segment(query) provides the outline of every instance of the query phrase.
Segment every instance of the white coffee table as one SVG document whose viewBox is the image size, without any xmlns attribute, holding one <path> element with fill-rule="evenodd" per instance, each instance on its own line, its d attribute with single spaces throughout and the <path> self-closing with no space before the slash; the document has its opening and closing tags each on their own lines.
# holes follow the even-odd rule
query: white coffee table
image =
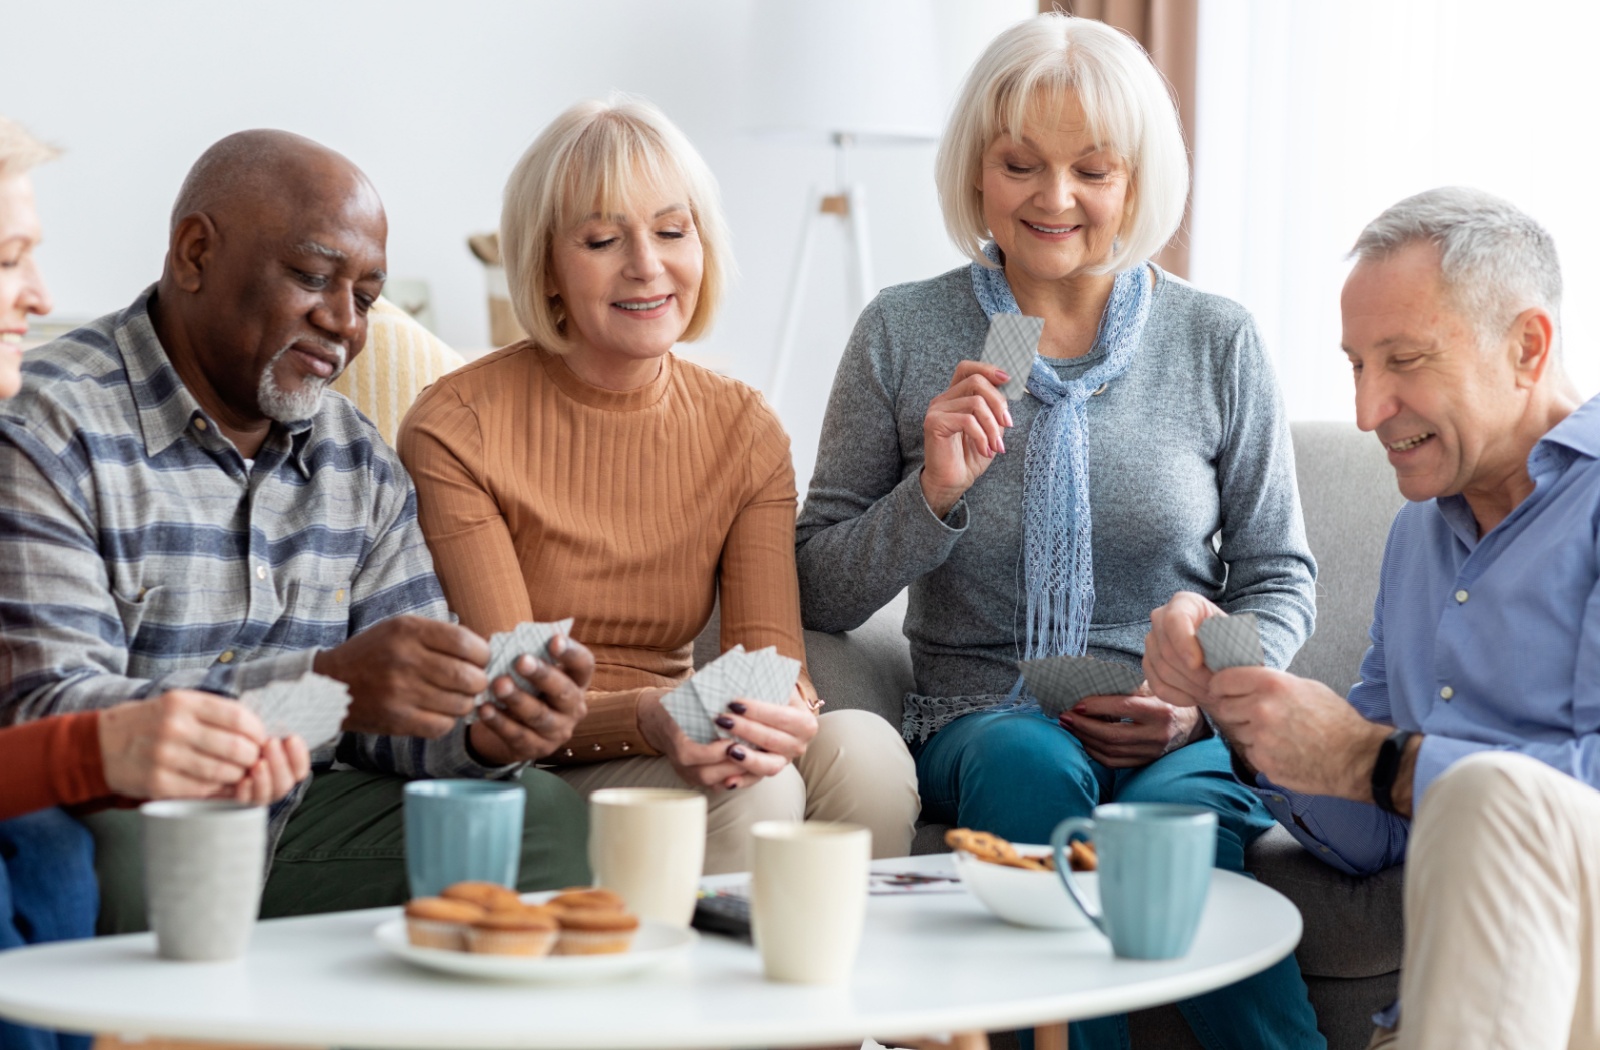
<svg viewBox="0 0 1600 1050">
<path fill-rule="evenodd" d="M 706 934 L 683 960 L 634 977 L 593 985 L 485 983 L 420 970 L 381 951 L 371 932 L 398 909 L 381 909 L 261 922 L 245 958 L 225 965 L 160 962 L 148 933 L 0 952 L 0 1016 L 24 1023 L 81 1031 L 309 1046 L 420 1048 L 549 1048 L 633 1050 L 717 1047 L 783 1047 L 851 1043 L 862 1039 L 1019 1028 L 1158 1005 L 1204 993 L 1260 972 L 1292 952 L 1301 934 L 1301 915 L 1284 896 L 1247 878 L 1217 871 L 1195 947 L 1185 959 L 1163 962 L 1118 961 L 1099 933 L 1026 930 L 1002 924 L 966 892 L 872 897 L 861 954 L 851 983 L 835 988 L 767 983 L 751 946 Z M 950 872 L 948 855 L 877 862 L 879 871 Z"/>
</svg>

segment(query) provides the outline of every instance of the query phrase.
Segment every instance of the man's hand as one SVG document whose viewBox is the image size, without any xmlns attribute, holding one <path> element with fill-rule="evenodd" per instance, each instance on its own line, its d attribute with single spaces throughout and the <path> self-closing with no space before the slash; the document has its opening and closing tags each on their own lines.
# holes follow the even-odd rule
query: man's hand
<svg viewBox="0 0 1600 1050">
<path fill-rule="evenodd" d="M 122 703 L 99 714 L 98 734 L 103 771 L 108 786 L 120 796 L 137 799 L 231 797 L 247 803 L 262 804 L 281 798 L 309 773 L 309 755 L 299 738 L 270 742 L 258 717 L 238 702 L 198 691 L 174 690 L 152 699 Z"/>
<path fill-rule="evenodd" d="M 1146 635 L 1143 663 L 1147 684 L 1155 696 L 1177 706 L 1195 706 L 1204 703 L 1213 675 L 1206 666 L 1196 632 L 1200 623 L 1209 617 L 1226 614 L 1220 608 L 1200 595 L 1190 592 L 1178 592 L 1166 604 L 1151 613 L 1151 630 Z"/>
<path fill-rule="evenodd" d="M 1166 754 L 1197 740 L 1205 728 L 1204 720 L 1196 708 L 1174 706 L 1148 694 L 1127 696 L 1090 696 L 1059 717 L 1060 726 L 1080 739 L 1091 758 L 1110 768 L 1132 768 L 1145 766 Z"/>
<path fill-rule="evenodd" d="M 348 731 L 435 739 L 447 733 L 459 719 L 471 711 L 477 698 L 488 686 L 485 670 L 490 654 L 487 642 L 465 627 L 415 616 L 398 616 L 374 625 L 337 647 L 317 654 L 312 669 L 347 684 L 353 698 L 343 728 Z"/>
<path fill-rule="evenodd" d="M 797 694 L 787 706 L 754 701 L 735 701 L 723 715 L 718 716 L 723 728 L 750 741 L 751 748 L 736 741 L 717 740 L 701 745 L 688 738 L 660 702 L 671 689 L 651 689 L 642 694 L 637 707 L 638 724 L 647 742 L 669 760 L 678 776 L 691 786 L 729 790 L 751 786 L 766 777 L 775 775 L 802 754 L 817 731 L 817 717 Z"/>
<path fill-rule="evenodd" d="M 1266 668 L 1231 668 L 1214 674 L 1204 706 L 1228 741 L 1249 765 L 1276 783 L 1292 790 L 1372 803 L 1371 776 L 1380 745 L 1392 729 L 1365 719 L 1340 695 L 1318 682 Z M 1409 798 L 1409 776 L 1403 789 Z"/>
<path fill-rule="evenodd" d="M 520 690 L 511 675 L 501 675 L 492 684 L 493 694 L 506 706 L 503 710 L 488 702 L 478 707 L 479 721 L 469 730 L 472 747 L 488 764 L 501 765 L 544 758 L 566 743 L 587 713 L 586 692 L 596 665 L 590 650 L 570 638 L 556 636 L 549 641 L 545 655 L 525 654 L 516 661 L 516 670 L 535 687 L 533 696 Z"/>
</svg>

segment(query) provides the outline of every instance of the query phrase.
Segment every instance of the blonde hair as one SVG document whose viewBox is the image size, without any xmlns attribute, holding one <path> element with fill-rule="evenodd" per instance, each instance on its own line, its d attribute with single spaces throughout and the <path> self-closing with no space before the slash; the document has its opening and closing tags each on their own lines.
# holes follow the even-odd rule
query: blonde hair
<svg viewBox="0 0 1600 1050">
<path fill-rule="evenodd" d="M 692 342 L 709 331 L 731 274 L 732 260 L 715 177 L 693 146 L 658 108 L 644 100 L 615 92 L 604 101 L 590 100 L 577 103 L 553 120 L 526 150 L 512 172 L 504 192 L 500 236 L 512 306 L 518 321 L 534 343 L 561 353 L 571 348 L 559 297 L 549 291 L 554 236 L 594 213 L 622 212 L 641 186 L 682 187 L 703 249 L 703 274 L 694 312 L 681 338 Z"/>
<path fill-rule="evenodd" d="M 59 154 L 58 150 L 39 141 L 29 134 L 23 127 L 0 115 L 0 180 L 23 174 L 39 164 L 56 158 Z"/>
<path fill-rule="evenodd" d="M 1170 239 L 1181 221 L 1189 183 L 1187 156 L 1175 104 L 1163 77 L 1133 39 L 1099 21 L 1047 12 L 1004 30 L 985 50 L 966 79 L 941 142 L 936 162 L 936 182 L 947 231 L 959 249 L 981 265 L 990 266 L 981 248 L 990 237 L 978 184 L 983 154 L 1002 133 L 1020 140 L 1030 108 L 1044 99 L 1072 91 L 1083 110 L 1091 133 L 1130 167 L 1131 190 L 1121 230 L 1111 256 L 1093 272 L 1106 273 L 1125 270 L 1151 257 Z"/>
</svg>

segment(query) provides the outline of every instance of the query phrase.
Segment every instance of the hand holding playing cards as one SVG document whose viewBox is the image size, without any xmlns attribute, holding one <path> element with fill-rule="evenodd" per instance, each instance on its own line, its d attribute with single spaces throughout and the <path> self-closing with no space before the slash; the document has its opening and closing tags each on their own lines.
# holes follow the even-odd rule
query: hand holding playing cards
<svg viewBox="0 0 1600 1050">
<path fill-rule="evenodd" d="M 502 765 L 543 758 L 565 744 L 587 712 L 585 695 L 596 665 L 592 653 L 584 646 L 564 634 L 551 637 L 540 654 L 520 654 L 512 663 L 513 670 L 532 687 L 532 693 L 523 691 L 513 674 L 497 676 L 490 685 L 496 703 L 482 703 L 477 710 L 478 720 L 470 729 L 472 747 L 489 763 Z"/>
<path fill-rule="evenodd" d="M 1195 740 L 1206 724 L 1196 708 L 1171 705 L 1153 696 L 1140 694 L 1121 696 L 1089 696 L 1059 716 L 1059 725 L 1079 738 L 1091 758 L 1110 768 L 1140 768 Z"/>
<path fill-rule="evenodd" d="M 1207 667 L 1197 633 L 1200 623 L 1208 618 L 1225 615 L 1218 606 L 1193 592 L 1177 592 L 1167 604 L 1151 612 L 1151 630 L 1146 635 L 1143 664 L 1146 680 L 1153 694 L 1171 704 L 1185 706 L 1203 705 L 1210 685 L 1212 673 Z"/>
<path fill-rule="evenodd" d="M 197 691 L 175 690 L 151 699 L 121 704 L 101 712 L 97 723 L 104 776 L 109 787 L 119 795 L 135 799 L 229 797 L 251 804 L 263 804 L 281 798 L 309 774 L 309 755 L 303 742 L 294 736 L 283 741 L 269 740 L 259 719 L 238 702 Z"/>
<path fill-rule="evenodd" d="M 672 690 L 649 690 L 638 703 L 639 726 L 648 743 L 669 760 L 682 781 L 698 787 L 718 787 L 729 790 L 752 785 L 777 773 L 801 755 L 817 732 L 817 717 L 796 691 L 787 705 L 750 700 L 729 702 L 727 710 L 717 716 L 716 725 L 738 739 L 697 743 L 689 737 L 661 702 Z"/>
<path fill-rule="evenodd" d="M 350 731 L 431 739 L 445 735 L 461 717 L 472 711 L 479 695 L 489 686 L 483 669 L 489 658 L 489 644 L 465 627 L 414 616 L 397 616 L 366 629 L 338 647 L 318 653 L 313 665 L 315 672 L 346 683 L 352 698 L 344 728 Z"/>
<path fill-rule="evenodd" d="M 1371 802 L 1371 774 L 1380 745 L 1392 728 L 1366 720 L 1346 699 L 1319 682 L 1266 668 L 1240 667 L 1216 672 L 1204 705 L 1231 747 L 1252 767 L 1276 783 L 1292 790 Z M 1395 802 L 1409 808 L 1409 787 L 1405 796 L 1396 795 Z"/>
<path fill-rule="evenodd" d="M 988 467 L 996 454 L 1005 452 L 1004 428 L 1014 425 L 1007 401 L 997 388 L 1012 377 L 997 366 L 965 360 L 957 366 L 950 387 L 933 399 L 924 420 L 924 462 L 920 481 L 925 500 L 933 512 L 942 519 Z"/>
</svg>

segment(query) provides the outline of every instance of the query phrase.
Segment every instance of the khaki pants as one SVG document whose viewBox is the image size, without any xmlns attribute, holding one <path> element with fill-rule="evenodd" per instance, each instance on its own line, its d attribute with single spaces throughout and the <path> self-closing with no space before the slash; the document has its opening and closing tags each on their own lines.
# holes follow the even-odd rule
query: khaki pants
<svg viewBox="0 0 1600 1050">
<path fill-rule="evenodd" d="M 1600 1050 L 1600 792 L 1521 754 L 1487 753 L 1466 758 L 1437 780 L 1425 795 L 1411 836 L 1405 889 L 1406 942 L 1401 983 L 1402 1017 L 1395 1046 L 1408 1050 Z"/>
<path fill-rule="evenodd" d="M 746 789 L 708 791 L 707 839 L 704 871 L 707 875 L 750 870 L 749 828 L 758 821 L 771 819 L 844 821 L 861 824 L 873 831 L 873 857 L 895 857 L 909 854 L 920 805 L 914 764 L 899 733 L 878 715 L 858 710 L 840 710 L 821 715 L 818 733 L 796 764 Z M 553 770 L 584 798 L 597 789 L 612 787 L 684 787 L 666 758 L 637 757 Z"/>
</svg>

